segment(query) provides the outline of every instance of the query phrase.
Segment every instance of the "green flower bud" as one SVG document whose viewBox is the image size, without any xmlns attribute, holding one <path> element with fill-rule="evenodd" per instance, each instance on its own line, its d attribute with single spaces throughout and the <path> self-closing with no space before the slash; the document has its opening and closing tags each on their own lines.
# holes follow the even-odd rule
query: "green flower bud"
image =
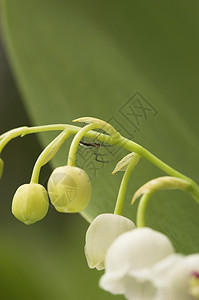
<svg viewBox="0 0 199 300">
<path fill-rule="evenodd" d="M 49 179 L 48 184 L 48 191 L 50 199 L 57 211 L 62 212 L 71 212 L 69 213 L 79 212 L 85 209 L 90 199 L 91 191 L 91 185 L 90 180 L 86 172 L 78 167 L 67 166 L 63 166 L 55 169 L 52 173 Z"/>
<path fill-rule="evenodd" d="M 42 185 L 38 184 L 31 183 L 29 184 L 25 184 L 19 187 L 16 192 L 13 199 L 12 206 L 12 212 L 15 217 L 24 223 L 28 225 L 32 224 L 44 218 L 47 213 L 49 205 L 48 195 L 46 190 Z"/>
<path fill-rule="evenodd" d="M 4 167 L 4 163 L 2 159 L 0 157 L 0 179 L 1 179 L 3 172 Z"/>
</svg>

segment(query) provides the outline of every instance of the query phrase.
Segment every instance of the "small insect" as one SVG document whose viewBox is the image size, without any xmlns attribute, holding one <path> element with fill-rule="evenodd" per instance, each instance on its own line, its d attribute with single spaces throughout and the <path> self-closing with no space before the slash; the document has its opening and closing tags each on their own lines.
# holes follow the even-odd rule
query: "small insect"
<svg viewBox="0 0 199 300">
<path fill-rule="evenodd" d="M 107 161 L 100 158 L 107 155 L 110 155 L 111 152 L 102 154 L 100 153 L 99 152 L 100 147 L 110 147 L 114 145 L 110 145 L 102 143 L 91 141 L 93 142 L 88 142 L 83 140 L 82 139 L 79 143 L 80 146 L 86 149 L 94 149 L 95 160 L 98 162 L 106 163 L 110 163 L 112 161 Z"/>
</svg>

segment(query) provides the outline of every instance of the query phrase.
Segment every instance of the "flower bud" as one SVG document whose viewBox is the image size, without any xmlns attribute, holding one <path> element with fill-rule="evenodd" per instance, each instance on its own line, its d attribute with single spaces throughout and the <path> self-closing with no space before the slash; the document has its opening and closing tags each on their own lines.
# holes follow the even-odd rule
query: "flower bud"
<svg viewBox="0 0 199 300">
<path fill-rule="evenodd" d="M 44 218 L 47 213 L 49 205 L 48 195 L 46 190 L 42 185 L 38 184 L 31 183 L 29 184 L 25 184 L 19 187 L 16 192 L 13 199 L 12 206 L 12 212 L 15 217 L 24 223 L 28 225 L 32 224 Z"/>
<path fill-rule="evenodd" d="M 3 172 L 4 167 L 4 163 L 2 159 L 0 157 L 0 179 L 1 179 Z"/>
<path fill-rule="evenodd" d="M 121 234 L 127 231 L 131 230 L 135 228 L 135 224 L 129 219 L 125 217 L 118 215 L 110 214 L 102 214 L 96 217 L 89 227 L 86 234 L 85 254 L 87 259 L 88 264 L 90 268 L 95 268 L 99 270 L 104 269 L 104 262 L 106 253 L 108 249 L 114 240 Z"/>
<path fill-rule="evenodd" d="M 77 167 L 67 166 L 62 166 L 64 167 L 59 167 L 54 170 L 51 175 L 48 182 L 48 191 L 50 199 L 57 211 L 62 212 L 71 212 L 69 213 L 79 212 L 85 209 L 90 199 L 91 191 L 91 185 L 89 177 L 85 171 Z"/>
</svg>

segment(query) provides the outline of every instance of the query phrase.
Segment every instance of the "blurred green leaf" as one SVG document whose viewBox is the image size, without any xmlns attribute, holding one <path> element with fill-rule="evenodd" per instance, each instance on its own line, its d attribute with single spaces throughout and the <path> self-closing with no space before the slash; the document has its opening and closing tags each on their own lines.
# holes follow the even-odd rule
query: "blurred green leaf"
<svg viewBox="0 0 199 300">
<path fill-rule="evenodd" d="M 22 300 L 31 299 L 38 300 L 47 299 L 51 300 L 58 299 L 60 300 L 69 299 L 98 299 L 114 299 L 113 296 L 98 288 L 98 281 L 102 273 L 89 269 L 86 262 L 83 252 L 84 240 L 84 236 L 87 224 L 76 215 L 71 218 L 62 219 L 62 225 L 59 231 L 54 229 L 48 220 L 48 228 L 44 229 L 45 225 L 41 223 L 39 226 L 32 226 L 28 228 L 22 224 L 15 224 L 15 227 L 0 232 L 0 268 L 0 284 L 1 292 L 0 299 L 5 300 L 19 299 Z M 118 300 L 124 297 L 118 296 Z"/>
<path fill-rule="evenodd" d="M 84 116 L 92 116 L 108 120 L 119 130 L 119 122 L 124 128 L 120 129 L 124 135 L 134 134 L 133 139 L 141 144 L 175 168 L 196 180 L 199 181 L 198 130 L 199 88 L 198 84 L 199 64 L 197 58 L 199 50 L 198 30 L 199 22 L 199 3 L 195 1 L 173 1 L 172 3 L 156 1 L 131 1 L 119 2 L 103 0 L 99 3 L 88 0 L 84 1 L 49 1 L 1 0 L 2 23 L 5 42 L 12 67 L 33 124 L 62 123 L 71 123 L 72 119 Z M 181 192 L 163 192 L 157 194 L 150 203 L 147 212 L 147 224 L 165 233 L 170 237 L 178 251 L 188 253 L 198 251 L 199 243 L 198 229 L 199 225 L 199 208 L 191 198 Z M 113 211 L 118 189 L 122 174 L 111 175 L 115 164 L 98 164 L 96 176 L 91 169 L 92 165 L 86 168 L 91 177 L 93 189 L 91 203 L 83 214 L 91 220 L 100 213 Z M 128 187 L 124 214 L 135 221 L 136 207 L 130 207 L 130 200 L 138 187 L 153 178 L 164 174 L 146 161 L 141 161 L 134 173 Z M 121 115 L 121 109 L 136 92 L 140 93 L 154 109 L 145 116 L 139 117 L 136 133 L 135 128 L 127 119 L 128 115 Z M 53 166 L 64 165 L 66 161 L 66 151 L 61 150 L 53 161 Z M 40 136 L 42 144 L 46 145 L 55 136 L 51 133 Z M 92 154 L 89 157 L 96 166 L 95 158 Z M 127 153 L 122 151 L 117 161 Z M 131 122 L 136 120 L 131 117 Z"/>
</svg>

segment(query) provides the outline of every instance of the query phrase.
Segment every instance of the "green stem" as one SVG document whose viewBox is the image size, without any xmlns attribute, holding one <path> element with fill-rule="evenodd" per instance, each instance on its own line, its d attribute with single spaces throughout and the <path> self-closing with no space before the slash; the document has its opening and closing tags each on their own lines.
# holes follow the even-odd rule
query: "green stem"
<svg viewBox="0 0 199 300">
<path fill-rule="evenodd" d="M 149 200 L 152 194 L 152 193 L 149 192 L 149 193 L 144 194 L 142 197 L 138 206 L 137 212 L 136 225 L 138 228 L 141 227 L 145 227 L 145 220 L 146 208 Z"/>
<path fill-rule="evenodd" d="M 21 135 L 26 129 L 26 127 L 21 127 L 10 131 L 6 133 L 1 136 L 0 147 L 0 153 L 1 153 L 3 149 L 9 141 Z"/>
<path fill-rule="evenodd" d="M 164 176 L 166 177 L 162 177 L 154 179 L 148 182 L 139 189 L 135 194 L 132 202 L 134 203 L 135 199 L 142 195 L 142 196 L 139 203 L 137 211 L 137 227 L 144 227 L 145 225 L 145 219 L 146 209 L 148 202 L 150 198 L 156 191 L 160 190 L 164 190 L 179 189 L 183 191 L 189 192 L 194 199 L 199 205 L 199 189 L 195 189 L 192 185 L 191 182 L 180 178 L 172 177 Z"/>
<path fill-rule="evenodd" d="M 53 125 L 49 125 L 30 127 L 22 127 L 11 130 L 5 133 L 0 136 L 0 154 L 6 145 L 6 144 L 12 140 L 12 139 L 20 136 L 23 137 L 28 134 L 44 132 L 53 131 L 62 131 L 66 129 L 67 129 L 72 133 L 70 134 L 75 134 L 79 132 L 82 128 L 77 126 L 72 125 L 60 124 L 57 124 Z M 92 131 L 85 133 L 85 136 L 94 139 L 96 138 L 103 142 L 108 143 L 114 144 L 111 139 L 109 135 L 104 134 L 100 134 L 96 132 Z"/>
<path fill-rule="evenodd" d="M 124 202 L 125 195 L 128 183 L 130 176 L 133 170 L 137 164 L 140 158 L 141 157 L 137 154 L 135 154 L 132 158 L 124 174 L 121 182 L 119 191 L 115 207 L 114 214 L 121 215 L 122 215 L 123 206 Z"/>
<path fill-rule="evenodd" d="M 72 142 L 69 150 L 68 159 L 67 165 L 69 166 L 73 166 L 75 167 L 76 158 L 76 154 L 79 143 L 85 134 L 89 131 L 95 128 L 96 128 L 96 124 L 91 123 L 82 128 L 75 136 Z"/>
<path fill-rule="evenodd" d="M 136 152 L 138 154 L 142 157 L 146 159 L 163 171 L 169 175 L 172 176 L 184 179 L 189 181 L 193 181 L 190 178 L 177 171 L 173 168 L 168 165 L 162 161 L 146 149 L 144 148 L 140 145 L 123 137 L 121 137 L 120 142 L 121 144 L 122 142 L 123 148 L 124 148 L 132 152 Z"/>
<path fill-rule="evenodd" d="M 105 131 L 109 134 L 109 141 L 110 143 L 112 139 L 115 142 L 119 140 L 120 138 L 120 134 L 108 123 L 99 119 L 93 118 L 89 118 L 85 117 L 87 118 L 80 118 L 73 121 L 78 122 L 83 122 L 90 123 L 84 127 L 77 133 L 72 142 L 69 151 L 67 166 L 75 166 L 76 156 L 77 148 L 80 142 L 84 135 L 86 135 L 90 130 L 99 128 Z M 108 137 L 105 135 L 103 135 L 103 137 Z M 101 134 L 100 132 L 100 134 L 98 133 L 99 137 Z"/>
<path fill-rule="evenodd" d="M 188 192 L 192 195 L 193 199 L 197 202 L 198 205 L 199 203 L 199 186 L 194 182 L 193 182 L 194 184 L 191 183 L 190 188 L 189 186 Z"/>
<path fill-rule="evenodd" d="M 93 131 L 85 132 L 85 136 L 93 139 L 96 138 L 101 141 L 109 144 L 116 145 L 123 148 L 128 150 L 131 152 L 135 152 L 152 163 L 163 171 L 168 175 L 184 179 L 190 182 L 192 186 L 192 194 L 194 195 L 194 199 L 199 203 L 199 186 L 192 180 L 188 177 L 182 174 L 162 161 L 154 155 L 140 145 L 121 136 L 120 135 L 117 139 L 113 139 L 110 135 L 104 134 L 99 134 Z M 53 131 L 58 131 L 63 130 L 67 128 L 71 131 L 71 134 L 75 134 L 79 132 L 82 128 L 73 125 L 59 124 L 55 124 L 53 125 L 49 125 L 30 127 L 22 127 L 12 130 L 11 130 L 0 136 L 0 153 L 8 142 L 12 139 L 18 136 L 23 136 L 29 134 L 38 132 Z"/>
<path fill-rule="evenodd" d="M 179 172 L 162 161 L 146 149 L 132 141 L 129 140 L 123 137 L 120 138 L 120 143 L 122 144 L 124 148 L 132 152 L 134 152 L 138 153 L 141 157 L 146 159 L 170 176 L 179 178 L 183 179 L 187 181 L 191 184 L 190 190 L 192 191 L 192 195 L 195 200 L 199 205 L 199 187 L 193 180 Z"/>
<path fill-rule="evenodd" d="M 31 178 L 30 183 L 38 183 L 39 179 L 40 171 L 41 171 L 41 167 L 51 160 L 57 152 L 61 146 L 65 141 L 71 134 L 71 132 L 66 129 L 56 137 L 42 152 L 38 158 L 34 166 Z"/>
</svg>

